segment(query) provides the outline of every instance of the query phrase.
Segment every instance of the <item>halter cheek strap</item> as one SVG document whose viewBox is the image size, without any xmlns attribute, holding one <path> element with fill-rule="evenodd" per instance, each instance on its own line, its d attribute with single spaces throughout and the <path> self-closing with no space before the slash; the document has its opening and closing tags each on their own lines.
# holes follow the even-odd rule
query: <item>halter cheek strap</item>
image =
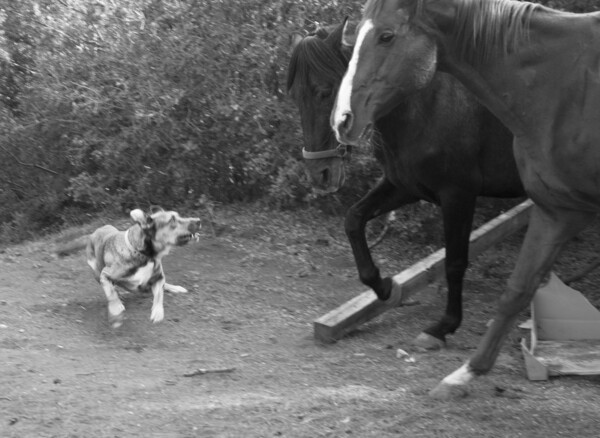
<svg viewBox="0 0 600 438">
<path fill-rule="evenodd" d="M 302 150 L 302 154 L 304 159 L 313 159 L 336 158 L 345 158 L 351 151 L 351 146 L 349 145 L 339 144 L 335 149 L 331 149 L 322 151 L 307 151 L 304 147 Z"/>
</svg>

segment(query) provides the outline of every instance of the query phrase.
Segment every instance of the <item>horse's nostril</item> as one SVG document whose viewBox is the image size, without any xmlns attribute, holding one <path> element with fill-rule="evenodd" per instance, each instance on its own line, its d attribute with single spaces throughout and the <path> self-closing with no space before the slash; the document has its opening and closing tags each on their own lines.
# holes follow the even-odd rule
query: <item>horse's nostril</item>
<svg viewBox="0 0 600 438">
<path fill-rule="evenodd" d="M 353 116 L 351 112 L 345 112 L 342 116 L 342 120 L 340 126 L 343 130 L 347 131 L 351 129 L 353 122 Z"/>
</svg>

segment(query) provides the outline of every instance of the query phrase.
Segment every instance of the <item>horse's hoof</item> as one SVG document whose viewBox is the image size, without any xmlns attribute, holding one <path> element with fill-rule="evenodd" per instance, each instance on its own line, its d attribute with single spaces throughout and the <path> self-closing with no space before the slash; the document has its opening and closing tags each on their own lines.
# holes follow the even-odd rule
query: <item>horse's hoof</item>
<svg viewBox="0 0 600 438">
<path fill-rule="evenodd" d="M 391 297 L 392 285 L 393 287 L 392 279 L 388 277 L 382 279 L 381 286 L 381 290 L 377 293 L 378 297 L 379 300 L 383 301 L 387 301 Z"/>
<path fill-rule="evenodd" d="M 446 345 L 444 341 L 430 335 L 426 333 L 422 332 L 413 340 L 413 345 L 421 349 L 429 351 L 439 350 L 446 347 Z"/>
<path fill-rule="evenodd" d="M 439 400 L 454 400 L 463 398 L 467 396 L 468 392 L 465 385 L 451 384 L 440 382 L 436 387 L 429 392 L 429 397 Z"/>
</svg>

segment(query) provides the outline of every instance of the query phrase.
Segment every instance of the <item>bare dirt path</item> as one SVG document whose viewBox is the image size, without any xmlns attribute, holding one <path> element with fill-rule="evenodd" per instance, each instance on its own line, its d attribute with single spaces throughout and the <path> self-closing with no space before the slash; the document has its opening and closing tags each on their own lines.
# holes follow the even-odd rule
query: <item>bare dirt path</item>
<svg viewBox="0 0 600 438">
<path fill-rule="evenodd" d="M 358 282 L 340 219 L 316 219 L 308 211 L 303 214 L 270 213 L 253 209 L 231 209 L 221 214 L 222 230 L 217 238 L 207 229 L 202 242 L 174 250 L 164 263 L 168 280 L 189 288 L 190 294 L 165 296 L 166 321 L 152 325 L 149 320 L 151 299 L 147 296 L 130 294 L 125 297 L 127 319 L 121 329 L 111 331 L 106 320 L 105 300 L 80 253 L 60 260 L 52 256 L 48 239 L 0 250 L 0 438 L 69 437 L 481 437 L 596 437 L 600 426 L 600 378 L 569 378 L 533 383 L 526 380 L 517 341 L 524 333 L 513 332 L 492 375 L 477 381 L 469 398 L 453 403 L 432 401 L 425 394 L 443 375 L 459 366 L 470 354 L 491 315 L 497 291 L 509 273 L 520 238 L 511 239 L 479 258 L 470 270 L 466 284 L 465 323 L 443 352 L 421 353 L 411 350 L 410 341 L 431 319 L 439 317 L 444 299 L 442 292 L 421 295 L 422 305 L 391 311 L 335 345 L 323 345 L 312 339 L 312 320 L 366 289 Z M 377 248 L 377 257 L 386 273 L 398 272 L 432 250 L 417 240 L 396 232 Z M 571 269 L 594 254 L 597 226 L 572 245 L 562 269 Z M 398 347 L 412 353 L 415 363 L 396 358 Z M 226 369 L 230 372 L 184 376 L 200 369 Z M 598 278 L 591 275 L 579 287 L 592 289 Z"/>
</svg>

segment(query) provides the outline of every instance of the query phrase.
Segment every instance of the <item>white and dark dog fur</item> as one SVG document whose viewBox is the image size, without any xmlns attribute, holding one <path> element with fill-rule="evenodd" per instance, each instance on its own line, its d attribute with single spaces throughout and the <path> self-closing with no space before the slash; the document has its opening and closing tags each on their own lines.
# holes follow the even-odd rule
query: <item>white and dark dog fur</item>
<svg viewBox="0 0 600 438">
<path fill-rule="evenodd" d="M 120 231 L 112 225 L 106 225 L 97 229 L 87 239 L 87 261 L 92 270 L 97 281 L 101 284 L 108 301 L 108 317 L 113 329 L 122 326 L 125 308 L 116 290 L 117 286 L 129 291 L 152 290 L 153 301 L 150 319 L 156 323 L 164 319 L 163 291 L 178 293 L 188 292 L 185 288 L 166 283 L 162 265 L 162 258 L 167 255 L 172 247 L 184 245 L 193 240 L 197 240 L 201 223 L 199 218 L 183 218 L 175 211 L 158 211 L 148 215 L 138 208 L 129 213 L 135 224 L 125 231 Z"/>
</svg>

